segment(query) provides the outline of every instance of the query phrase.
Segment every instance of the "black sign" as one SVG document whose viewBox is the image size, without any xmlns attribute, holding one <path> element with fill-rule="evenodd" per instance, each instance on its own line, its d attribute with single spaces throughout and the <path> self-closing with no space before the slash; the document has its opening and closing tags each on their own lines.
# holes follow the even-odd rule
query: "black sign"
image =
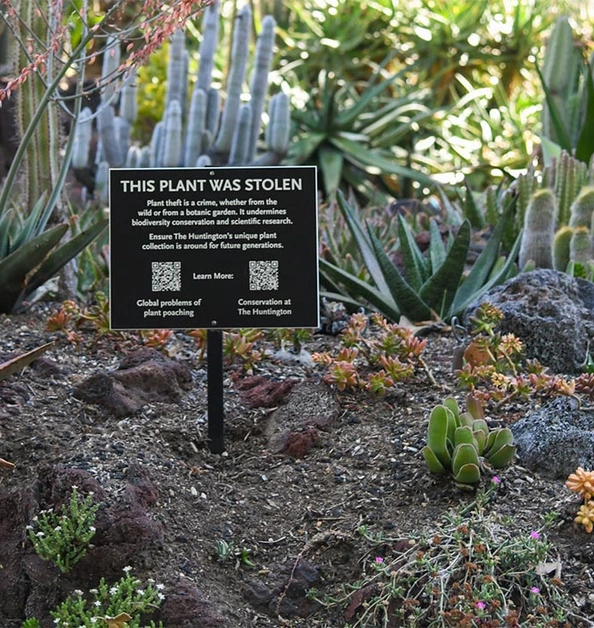
<svg viewBox="0 0 594 628">
<path fill-rule="evenodd" d="M 111 325 L 113 329 L 141 329 L 317 327 L 319 320 L 317 201 L 316 169 L 312 166 L 274 167 L 164 169 L 114 169 L 110 171 L 110 285 Z"/>
</svg>

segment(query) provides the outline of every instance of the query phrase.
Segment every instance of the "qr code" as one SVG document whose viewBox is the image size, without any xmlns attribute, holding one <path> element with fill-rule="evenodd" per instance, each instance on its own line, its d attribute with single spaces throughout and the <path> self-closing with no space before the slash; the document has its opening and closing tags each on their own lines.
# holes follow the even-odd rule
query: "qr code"
<svg viewBox="0 0 594 628">
<path fill-rule="evenodd" d="M 181 291 L 181 261 L 167 261 L 165 262 L 152 262 L 152 292 L 169 291 Z"/>
<path fill-rule="evenodd" d="M 276 260 L 253 260 L 249 262 L 249 290 L 279 290 L 279 262 Z"/>
</svg>

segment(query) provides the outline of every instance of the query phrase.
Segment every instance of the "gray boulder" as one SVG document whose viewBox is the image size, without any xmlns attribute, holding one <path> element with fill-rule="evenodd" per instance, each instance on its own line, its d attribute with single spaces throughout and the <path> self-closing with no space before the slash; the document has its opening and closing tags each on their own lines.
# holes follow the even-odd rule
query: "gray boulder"
<svg viewBox="0 0 594 628">
<path fill-rule="evenodd" d="M 558 398 L 510 426 L 517 449 L 518 461 L 524 466 L 546 477 L 554 479 L 565 479 L 580 466 L 587 469 L 594 469 L 594 410 L 580 409 L 576 400 L 571 398 Z"/>
<path fill-rule="evenodd" d="M 512 333 L 524 342 L 526 357 L 538 360 L 555 373 L 575 373 L 580 371 L 586 359 L 589 345 L 594 342 L 594 284 L 581 279 L 575 279 L 565 273 L 549 269 L 538 269 L 517 275 L 503 284 L 488 291 L 475 303 L 468 308 L 464 315 L 464 323 L 470 327 L 470 319 L 482 303 L 487 302 L 498 307 L 505 315 L 499 330 L 504 333 Z"/>
</svg>

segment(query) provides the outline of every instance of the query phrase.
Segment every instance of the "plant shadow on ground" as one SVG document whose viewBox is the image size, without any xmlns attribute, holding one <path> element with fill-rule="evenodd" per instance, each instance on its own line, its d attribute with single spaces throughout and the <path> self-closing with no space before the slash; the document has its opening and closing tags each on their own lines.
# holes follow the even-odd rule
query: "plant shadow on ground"
<svg viewBox="0 0 594 628">
<path fill-rule="evenodd" d="M 72 389 L 98 370 L 114 369 L 132 344 L 108 338 L 73 346 L 61 336 L 44 331 L 49 309 L 38 308 L 24 315 L 3 317 L 0 353 L 21 352 L 51 340 L 57 340 L 36 369 L 35 364 L 0 384 L 0 456 L 17 464 L 15 469 L 0 474 L 0 492 L 21 490 L 37 481 L 41 469 L 58 464 L 90 473 L 110 497 L 123 493 L 127 478 L 142 469 L 158 493 L 149 515 L 164 528 L 162 545 L 130 557 L 135 573 L 142 579 L 153 578 L 166 584 L 166 596 L 195 584 L 213 612 L 211 619 L 197 618 L 165 626 L 280 626 L 344 626 L 346 607 L 326 609 L 304 595 L 306 589 L 315 588 L 321 597 L 359 580 L 378 550 L 358 533 L 363 525 L 368 534 L 401 542 L 436 529 L 446 513 L 473 501 L 474 495 L 456 489 L 450 478 L 430 475 L 422 458 L 429 412 L 449 394 L 457 394 L 451 365 L 456 342 L 449 333 L 430 333 L 424 358 L 434 377 L 434 382 L 422 370 L 380 398 L 363 393 L 335 395 L 322 381 L 323 369 L 265 359 L 255 372 L 277 381 L 289 380 L 295 382 L 284 401 L 272 407 L 253 408 L 237 384 L 242 379 L 231 369 L 225 371 L 226 453 L 220 456 L 209 453 L 206 440 L 206 364 L 197 360 L 196 344 L 185 334 L 177 332 L 169 345 L 171 356 L 191 366 L 192 386 L 177 403 L 150 402 L 138 414 L 117 418 L 106 410 L 76 400 Z M 558 480 L 547 480 L 522 467 L 521 460 L 499 473 L 501 481 L 489 507 L 520 536 L 542 527 L 543 516 L 556 511 L 559 515 L 547 532 L 556 560 L 556 569 L 573 610 L 586 617 L 594 614 L 592 538 L 572 523 L 580 501 Z M 283 438 L 283 422 L 298 416 L 301 430 L 311 436 L 304 447 L 291 449 Z M 528 403 L 508 406 L 490 419 L 507 424 L 531 410 Z M 319 335 L 305 347 L 311 352 L 329 350 L 339 342 L 335 337 Z M 2 626 L 21 626 L 17 617 L 3 619 Z"/>
</svg>

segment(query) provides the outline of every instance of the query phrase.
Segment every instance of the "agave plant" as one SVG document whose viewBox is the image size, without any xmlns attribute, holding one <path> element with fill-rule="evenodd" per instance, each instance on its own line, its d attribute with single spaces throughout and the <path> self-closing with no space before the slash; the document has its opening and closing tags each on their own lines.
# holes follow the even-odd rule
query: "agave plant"
<svg viewBox="0 0 594 628">
<path fill-rule="evenodd" d="M 55 275 L 80 252 L 107 228 L 108 219 L 101 219 L 65 242 L 61 242 L 69 229 L 69 225 L 65 223 L 47 227 L 47 223 L 54 206 L 45 203 L 45 196 L 42 196 L 26 218 L 16 209 L 9 210 L 0 215 L 0 280 L 2 287 L 0 294 L 0 313 L 9 313 L 19 306 L 34 291 Z"/>
<path fill-rule="evenodd" d="M 412 169 L 407 165 L 408 154 L 403 148 L 398 155 L 394 147 L 409 144 L 417 126 L 432 117 L 435 112 L 422 103 L 427 93 L 417 89 L 398 98 L 390 98 L 389 91 L 396 81 L 404 76 L 404 71 L 383 79 L 384 69 L 381 65 L 362 90 L 355 84 L 333 79 L 324 71 L 320 74 L 318 87 L 308 99 L 303 109 L 294 107 L 292 113 L 297 139 L 289 149 L 289 163 L 314 163 L 318 165 L 327 199 L 334 199 L 337 189 L 348 187 L 355 189 L 366 199 L 377 198 L 378 188 L 385 194 L 390 191 L 384 177 L 396 176 L 402 179 L 418 181 L 431 187 L 435 182 L 424 173 Z"/>
<path fill-rule="evenodd" d="M 361 222 L 353 205 L 339 191 L 338 204 L 357 245 L 370 277 L 371 283 L 323 259 L 320 260 L 321 279 L 328 292 L 325 296 L 359 305 L 362 298 L 388 319 L 397 323 L 402 315 L 414 322 L 436 319 L 448 320 L 459 315 L 485 291 L 509 278 L 515 271 L 514 263 L 519 249 L 519 237 L 506 258 L 500 257 L 500 245 L 513 209 L 512 203 L 507 208 L 485 247 L 474 263 L 469 273 L 465 274 L 470 244 L 470 223 L 465 219 L 454 236 L 445 245 L 437 224 L 433 219 L 430 224 L 430 242 L 427 257 L 422 253 L 415 241 L 412 231 L 402 216 L 398 216 L 398 231 L 400 250 L 403 257 L 405 272 L 400 270 L 385 251 L 381 241 L 369 224 Z"/>
<path fill-rule="evenodd" d="M 456 482 L 462 485 L 471 485 L 479 482 L 483 470 L 502 468 L 511 462 L 517 449 L 513 444 L 513 434 L 509 428 L 497 428 L 491 431 L 485 419 L 482 407 L 474 397 L 469 396 L 467 403 L 467 411 L 461 413 L 456 400 L 450 396 L 443 403 L 434 407 L 430 416 L 427 435 L 427 444 L 423 449 L 423 456 L 431 472 L 441 474 L 451 472 Z"/>
<path fill-rule="evenodd" d="M 567 16 L 561 16 L 556 23 L 546 48 L 543 69 L 540 76 L 545 96 L 545 105 L 543 109 L 543 147 L 546 157 L 557 156 L 563 149 L 574 156 L 587 164 L 594 153 L 594 86 L 593 69 L 590 63 L 585 60 L 583 54 L 576 45 L 574 34 Z"/>
</svg>

